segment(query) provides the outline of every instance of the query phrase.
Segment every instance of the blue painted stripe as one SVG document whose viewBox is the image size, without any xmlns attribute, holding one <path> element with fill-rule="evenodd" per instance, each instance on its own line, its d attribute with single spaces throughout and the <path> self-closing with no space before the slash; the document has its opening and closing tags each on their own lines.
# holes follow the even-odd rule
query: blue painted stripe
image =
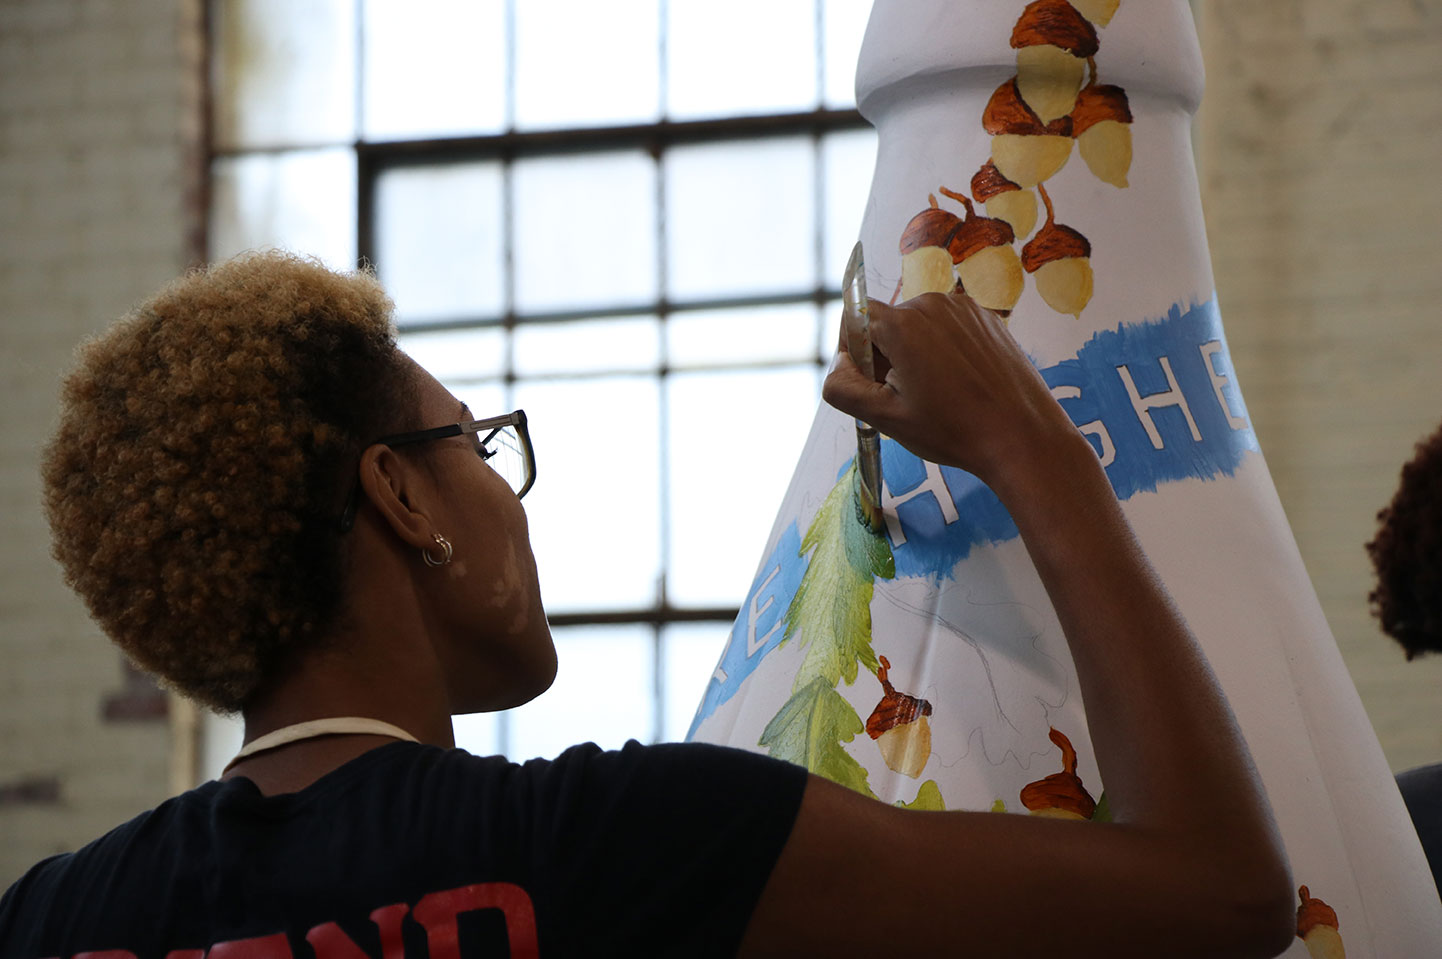
<svg viewBox="0 0 1442 959">
<path fill-rule="evenodd" d="M 1098 332 L 1072 358 L 1040 372 L 1065 409 L 1107 464 L 1106 471 L 1120 499 L 1155 490 L 1160 483 L 1231 476 L 1247 453 L 1258 449 L 1234 375 L 1214 300 L 1186 308 L 1174 304 L 1164 318 Z M 1014 522 L 994 494 L 977 479 L 962 470 L 926 464 L 891 440 L 883 441 L 883 473 L 897 522 L 890 530 L 898 576 L 948 576 L 975 546 L 1006 541 L 1019 535 Z M 785 532 L 752 587 L 733 630 L 719 670 L 707 688 L 687 738 L 718 707 L 731 698 L 764 657 L 780 643 L 782 618 L 806 569 L 795 522 Z"/>
</svg>

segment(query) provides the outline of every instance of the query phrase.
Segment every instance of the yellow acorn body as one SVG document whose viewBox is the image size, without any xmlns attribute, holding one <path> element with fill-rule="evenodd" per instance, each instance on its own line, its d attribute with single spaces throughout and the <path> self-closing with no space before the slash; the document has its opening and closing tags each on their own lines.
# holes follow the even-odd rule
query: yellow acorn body
<svg viewBox="0 0 1442 959">
<path fill-rule="evenodd" d="M 1093 124 L 1077 136 L 1078 151 L 1092 174 L 1104 181 L 1123 188 L 1128 186 L 1127 178 L 1132 158 L 1132 144 L 1130 128 L 1128 124 L 1112 120 L 1103 120 Z"/>
<path fill-rule="evenodd" d="M 1034 187 L 1057 173 L 1066 163 L 1071 153 L 1072 137 L 1048 134 L 999 134 L 992 138 L 992 160 L 1005 177 L 1024 189 Z"/>
<path fill-rule="evenodd" d="M 913 778 L 919 777 L 931 755 L 931 733 L 927 716 L 919 714 L 914 721 L 896 726 L 882 733 L 876 740 L 880 752 L 887 766 L 894 771 Z"/>
<path fill-rule="evenodd" d="M 1302 937 L 1311 959 L 1345 959 L 1345 948 L 1338 929 L 1325 925 L 1319 925 L 1312 928 Z"/>
<path fill-rule="evenodd" d="M 1088 821 L 1086 817 L 1077 812 L 1067 809 L 1053 807 L 1029 811 L 1029 815 L 1044 818 L 1053 818 L 1065 820 L 1082 821 Z"/>
<path fill-rule="evenodd" d="M 967 294 L 981 306 L 994 311 L 1009 311 L 1014 307 L 1024 288 L 1025 276 L 1019 256 L 1011 245 L 987 246 L 956 265 L 956 272 Z"/>
<path fill-rule="evenodd" d="M 1048 262 L 1035 271 L 1034 276 L 1037 291 L 1048 305 L 1057 312 L 1079 316 L 1091 298 L 1093 290 L 1093 272 L 1087 257 L 1067 257 Z"/>
<path fill-rule="evenodd" d="M 906 300 L 926 292 L 950 293 L 954 290 L 956 281 L 951 254 L 943 247 L 929 245 L 920 247 L 902 256 L 902 277 L 900 299 Z"/>
<path fill-rule="evenodd" d="M 1105 27 L 1111 20 L 1118 8 L 1120 0 L 1071 0 L 1072 4 L 1081 15 L 1091 22 L 1099 26 Z"/>
<path fill-rule="evenodd" d="M 1025 239 L 1035 227 L 1037 218 L 1037 207 L 1035 195 L 1031 190 L 1013 190 L 997 195 L 985 201 L 986 215 L 1004 220 L 1011 226 L 1018 240 Z"/>
<path fill-rule="evenodd" d="M 1051 44 L 1037 44 L 1017 49 L 1017 86 L 1021 97 L 1043 123 L 1048 123 L 1071 112 L 1085 75 L 1086 61 L 1068 51 Z"/>
</svg>

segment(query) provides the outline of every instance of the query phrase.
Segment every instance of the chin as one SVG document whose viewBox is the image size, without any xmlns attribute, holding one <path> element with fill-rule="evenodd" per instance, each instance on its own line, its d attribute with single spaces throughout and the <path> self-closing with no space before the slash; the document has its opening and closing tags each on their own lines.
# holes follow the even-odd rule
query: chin
<svg viewBox="0 0 1442 959">
<path fill-rule="evenodd" d="M 499 711 L 523 705 L 539 697 L 553 685 L 557 672 L 557 656 L 548 626 L 544 626 L 543 635 L 525 644 L 520 651 L 502 661 L 498 659 L 477 668 L 472 674 L 492 681 L 485 689 L 452 690 L 452 714 Z"/>
</svg>

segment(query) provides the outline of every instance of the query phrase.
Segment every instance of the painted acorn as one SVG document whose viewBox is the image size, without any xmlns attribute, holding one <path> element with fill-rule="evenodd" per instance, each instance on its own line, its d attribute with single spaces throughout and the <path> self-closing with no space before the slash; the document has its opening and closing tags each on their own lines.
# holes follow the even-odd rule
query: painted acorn
<svg viewBox="0 0 1442 959">
<path fill-rule="evenodd" d="M 931 754 L 931 736 L 928 717 L 932 714 L 933 706 L 926 700 L 898 692 L 888 678 L 890 663 L 884 655 L 879 658 L 880 666 L 876 674 L 883 686 L 884 694 L 866 722 L 866 732 L 875 741 L 887 766 L 894 771 L 914 778 L 919 777 Z"/>
<path fill-rule="evenodd" d="M 1079 316 L 1091 298 L 1093 290 L 1093 275 L 1089 260 L 1091 246 L 1086 237 L 1071 227 L 1056 223 L 1050 199 L 1044 187 L 1038 187 L 1047 212 L 1046 222 L 1022 249 L 1021 262 L 1026 271 L 1033 275 L 1038 293 L 1051 308 L 1058 312 Z"/>
<path fill-rule="evenodd" d="M 1073 141 L 1071 117 L 1065 115 L 1045 124 L 1022 98 L 1016 81 L 1013 77 L 994 91 L 983 112 L 983 127 L 992 137 L 992 162 L 1003 177 L 1026 190 L 1051 177 L 1064 166 L 1070 155 Z"/>
<path fill-rule="evenodd" d="M 974 175 L 970 183 L 973 199 L 984 204 L 988 215 L 1009 222 L 1017 239 L 1027 237 L 1035 227 L 1037 216 L 1037 207 L 1035 194 L 1003 176 L 992 161 L 988 160 Z"/>
<path fill-rule="evenodd" d="M 936 198 L 934 194 L 928 196 L 930 206 L 913 217 L 903 231 L 899 246 L 902 257 L 902 276 L 894 299 L 906 300 L 925 292 L 953 292 L 957 285 L 952 254 L 948 248 L 963 223 L 960 217 L 939 208 Z"/>
<path fill-rule="evenodd" d="M 972 201 L 965 195 L 940 187 L 941 194 L 962 203 L 967 213 L 948 248 L 954 261 L 956 274 L 963 290 L 980 306 L 1005 315 L 1014 307 L 1024 289 L 1025 278 L 1020 259 L 1014 249 L 1015 233 L 1006 220 L 976 214 Z"/>
<path fill-rule="evenodd" d="M 1077 820 L 1090 820 L 1097 806 L 1076 773 L 1077 755 L 1067 736 L 1052 727 L 1049 731 L 1049 739 L 1062 750 L 1063 770 L 1026 785 L 1020 792 L 1020 800 L 1033 816 Z"/>
<path fill-rule="evenodd" d="M 1118 9 L 1120 0 L 1071 0 L 1072 4 L 1080 14 L 1097 26 L 1104 27 L 1108 24 Z"/>
<path fill-rule="evenodd" d="M 1133 120 L 1126 92 L 1120 86 L 1090 84 L 1078 94 L 1075 107 L 1070 115 L 1073 123 L 1073 135 L 1077 141 L 1079 153 L 1091 172 L 1100 179 L 1119 187 L 1126 187 L 1132 156 L 1131 124 Z"/>
<path fill-rule="evenodd" d="M 1068 0 L 1034 0 L 1025 7 L 1012 32 L 1010 43 L 1017 51 L 1017 79 L 1020 96 L 1045 124 L 1070 113 L 1086 72 L 1086 60 L 1096 54 L 1099 44 L 1095 29 Z"/>
<path fill-rule="evenodd" d="M 1335 910 L 1322 900 L 1311 896 L 1307 886 L 1303 885 L 1299 887 L 1300 904 L 1297 911 L 1297 937 L 1302 939 L 1312 959 L 1345 959 L 1345 948 L 1339 932 L 1339 921 Z"/>
</svg>

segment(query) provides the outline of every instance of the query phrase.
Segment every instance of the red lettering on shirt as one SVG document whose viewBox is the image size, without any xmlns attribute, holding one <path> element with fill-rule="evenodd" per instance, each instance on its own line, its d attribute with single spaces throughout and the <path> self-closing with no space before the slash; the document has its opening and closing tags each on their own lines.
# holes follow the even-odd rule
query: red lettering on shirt
<svg viewBox="0 0 1442 959">
<path fill-rule="evenodd" d="M 271 935 L 213 944 L 209 952 L 209 959 L 293 959 L 287 936 L 283 931 Z"/>
<path fill-rule="evenodd" d="M 306 939 L 315 951 L 316 959 L 373 959 L 363 950 L 334 922 L 328 922 L 311 929 L 306 935 Z M 401 937 L 401 922 L 409 908 L 405 903 L 400 903 L 376 909 L 369 916 L 379 929 L 382 948 L 382 959 L 404 959 L 404 946 Z"/>
<path fill-rule="evenodd" d="M 369 917 L 378 928 L 382 947 L 382 959 L 405 959 L 401 925 L 403 919 L 409 910 L 409 906 L 403 902 L 375 909 Z"/>
<path fill-rule="evenodd" d="M 461 959 L 457 918 L 461 913 L 496 908 L 503 913 L 512 959 L 540 959 L 533 903 L 524 888 L 506 881 L 474 884 L 428 894 L 419 901 L 411 915 L 426 930 L 429 959 Z M 173 949 L 165 959 L 294 959 L 286 932 L 278 932 L 270 935 L 215 943 L 208 949 Z M 305 934 L 318 959 L 373 959 L 333 921 L 315 926 Z M 404 902 L 374 909 L 368 916 L 378 929 L 381 946 L 381 959 L 406 959 L 401 925 L 410 909 Z M 75 953 L 70 959 L 138 959 L 132 951 L 116 949 Z"/>
<path fill-rule="evenodd" d="M 430 959 L 461 959 L 457 916 L 462 913 L 481 909 L 500 909 L 504 916 L 512 959 L 539 959 L 534 911 L 530 897 L 520 886 L 505 881 L 469 885 L 446 891 L 431 893 L 422 898 L 413 911 L 413 916 L 426 930 Z"/>
</svg>

